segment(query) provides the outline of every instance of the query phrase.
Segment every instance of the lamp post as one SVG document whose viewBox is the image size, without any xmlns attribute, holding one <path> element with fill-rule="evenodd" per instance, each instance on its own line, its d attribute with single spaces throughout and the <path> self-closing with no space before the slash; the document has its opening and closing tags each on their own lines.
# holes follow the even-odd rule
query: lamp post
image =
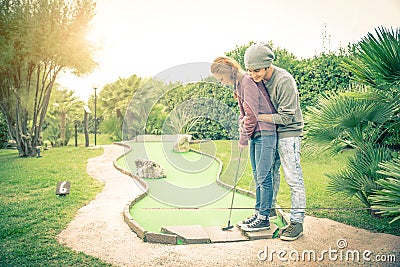
<svg viewBox="0 0 400 267">
<path fill-rule="evenodd" d="M 98 87 L 97 85 L 93 85 L 94 93 L 95 91 L 94 98 L 94 144 L 96 147 L 97 143 L 96 137 L 97 133 L 97 112 L 96 114 L 97 107 L 96 109 L 97 96 L 96 92 Z"/>
<path fill-rule="evenodd" d="M 88 114 L 92 113 L 88 106 L 84 105 L 84 126 L 85 142 L 85 147 L 88 147 L 89 145 L 89 140 L 88 123 Z"/>
</svg>

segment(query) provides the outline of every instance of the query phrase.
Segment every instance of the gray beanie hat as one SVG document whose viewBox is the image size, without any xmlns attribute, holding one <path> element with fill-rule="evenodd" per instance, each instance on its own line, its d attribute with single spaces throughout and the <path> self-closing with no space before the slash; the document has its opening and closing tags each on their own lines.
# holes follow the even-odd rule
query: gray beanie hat
<svg viewBox="0 0 400 267">
<path fill-rule="evenodd" d="M 245 65 L 246 69 L 254 70 L 259 69 L 266 68 L 270 66 L 275 58 L 275 56 L 271 48 L 268 44 L 264 43 L 256 43 L 246 49 L 244 57 Z"/>
</svg>

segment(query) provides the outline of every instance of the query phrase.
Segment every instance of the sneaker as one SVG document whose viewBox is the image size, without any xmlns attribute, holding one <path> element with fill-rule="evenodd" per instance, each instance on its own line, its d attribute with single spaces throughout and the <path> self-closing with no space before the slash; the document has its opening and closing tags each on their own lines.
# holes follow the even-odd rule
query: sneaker
<svg viewBox="0 0 400 267">
<path fill-rule="evenodd" d="M 255 214 L 251 216 L 244 220 L 240 222 L 238 222 L 237 226 L 239 227 L 243 227 L 243 226 L 251 223 L 257 219 L 257 214 Z"/>
<path fill-rule="evenodd" d="M 276 220 L 278 218 L 277 215 L 276 210 L 275 209 L 271 209 L 270 212 L 269 216 L 269 220 Z"/>
<path fill-rule="evenodd" d="M 289 226 L 285 229 L 280 237 L 281 240 L 289 241 L 293 241 L 297 239 L 303 235 L 303 224 L 301 223 L 291 222 Z"/>
<path fill-rule="evenodd" d="M 247 232 L 252 232 L 266 230 L 270 229 L 270 223 L 268 219 L 264 220 L 257 218 L 257 219 L 252 222 L 253 223 L 247 224 L 242 226 L 242 229 Z"/>
</svg>

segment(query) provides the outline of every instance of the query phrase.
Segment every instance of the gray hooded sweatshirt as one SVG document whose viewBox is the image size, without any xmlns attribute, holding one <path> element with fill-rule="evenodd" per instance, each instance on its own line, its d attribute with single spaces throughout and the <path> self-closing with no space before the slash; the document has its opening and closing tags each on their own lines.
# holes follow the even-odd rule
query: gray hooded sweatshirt
<svg viewBox="0 0 400 267">
<path fill-rule="evenodd" d="M 277 130 L 278 134 L 278 138 L 293 137 L 297 137 L 302 136 L 302 131 L 304 124 L 301 108 L 300 109 L 299 95 L 295 81 L 292 75 L 280 67 L 274 66 L 274 70 L 272 76 L 268 81 L 264 81 L 264 84 L 269 94 L 271 101 L 277 112 L 278 113 L 272 114 L 274 123 L 278 126 Z"/>
</svg>

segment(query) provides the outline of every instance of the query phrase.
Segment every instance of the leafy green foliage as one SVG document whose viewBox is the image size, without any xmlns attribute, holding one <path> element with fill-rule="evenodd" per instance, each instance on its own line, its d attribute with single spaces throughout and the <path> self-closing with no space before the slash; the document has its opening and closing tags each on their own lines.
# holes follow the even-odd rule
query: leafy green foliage
<svg viewBox="0 0 400 267">
<path fill-rule="evenodd" d="M 400 219 L 400 159 L 398 158 L 391 161 L 380 163 L 379 166 L 381 169 L 377 172 L 386 176 L 386 179 L 382 179 L 376 182 L 382 188 L 379 190 L 375 190 L 373 194 L 369 198 L 373 205 L 372 204 L 371 208 L 378 210 L 377 214 L 381 214 L 385 216 L 397 216 L 389 222 L 392 223 Z"/>
<path fill-rule="evenodd" d="M 153 118 L 155 117 L 160 117 L 161 119 L 165 117 L 164 111 L 165 110 L 158 105 L 158 101 L 168 89 L 171 85 L 167 85 L 159 80 L 151 79 L 147 79 L 133 94 L 125 112 L 123 124 L 123 140 L 131 140 L 139 134 L 147 134 L 149 129 L 152 133 L 159 134 L 163 131 L 159 127 L 164 122 Z M 161 113 L 154 112 L 151 115 L 153 109 Z M 151 124 L 152 121 L 156 124 Z"/>
<path fill-rule="evenodd" d="M 313 106 L 318 102 L 318 98 L 321 94 L 334 93 L 342 91 L 350 86 L 351 73 L 342 69 L 341 64 L 347 56 L 342 51 L 338 55 L 334 53 L 324 54 L 317 56 L 315 56 L 311 59 L 304 59 L 295 61 L 290 65 L 287 66 L 287 70 L 293 75 L 297 83 L 301 101 L 300 103 L 303 110 Z"/>
<path fill-rule="evenodd" d="M 357 98 L 350 94 L 330 94 L 326 96 L 320 96 L 318 105 L 309 108 L 305 115 L 307 133 L 307 137 L 305 141 L 307 152 L 314 153 L 330 149 L 335 153 L 347 146 L 354 147 L 360 147 L 365 143 L 382 143 L 384 133 L 386 132 L 385 125 L 395 114 L 397 108 L 395 105 L 387 103 L 381 100 L 366 98 Z"/>
<path fill-rule="evenodd" d="M 0 51 L 3 51 L 0 55 L 0 109 L 8 125 L 12 125 L 10 132 L 11 138 L 16 141 L 20 156 L 32 156 L 36 154 L 36 146 L 40 145 L 41 132 L 53 87 L 60 72 L 68 68 L 73 72 L 80 74 L 89 72 L 95 65 L 92 56 L 94 46 L 85 37 L 89 28 L 89 24 L 94 14 L 95 3 L 91 0 L 75 1 L 56 0 L 52 1 L 36 0 L 24 0 L 18 1 L 0 0 Z"/>
<path fill-rule="evenodd" d="M 343 65 L 354 74 L 356 80 L 364 84 L 370 85 L 374 88 L 381 90 L 387 90 L 391 88 L 395 88 L 400 89 L 400 28 L 390 29 L 383 27 L 379 27 L 375 30 L 375 34 L 369 33 L 356 45 L 353 57 L 346 59 Z"/>
<path fill-rule="evenodd" d="M 354 74 L 353 79 L 366 85 L 371 86 L 373 93 L 368 96 L 377 99 L 378 98 L 387 103 L 398 107 L 395 115 L 385 125 L 386 130 L 384 143 L 394 148 L 400 148 L 400 28 L 391 28 L 379 27 L 375 29 L 375 33 L 369 33 L 359 42 L 354 46 L 354 50 L 351 57 L 344 61 L 343 66 Z"/>
<path fill-rule="evenodd" d="M 63 146 L 67 145 L 71 137 L 71 134 L 75 125 L 82 116 L 83 110 L 84 101 L 79 101 L 77 96 L 74 96 L 74 93 L 65 89 L 57 89 L 52 94 L 50 99 L 49 106 L 49 110 L 46 115 L 46 120 L 44 124 L 43 136 L 44 140 L 48 139 L 53 146 Z"/>
<path fill-rule="evenodd" d="M 349 159 L 346 168 L 334 174 L 328 175 L 331 180 L 328 186 L 328 190 L 332 193 L 342 193 L 348 196 L 355 196 L 368 207 L 372 206 L 368 198 L 374 190 L 380 189 L 380 186 L 376 182 L 385 176 L 377 172 L 379 164 L 383 161 L 389 161 L 392 157 L 392 153 L 387 147 L 376 147 L 368 143 L 358 148 L 357 147 L 354 157 Z"/>
<path fill-rule="evenodd" d="M 153 107 L 146 122 L 146 131 L 147 133 L 156 134 L 160 134 L 164 133 L 164 130 L 165 126 L 164 126 L 167 115 L 165 112 L 164 107 L 160 104 L 156 103 Z"/>
<path fill-rule="evenodd" d="M 161 124 L 164 118 L 162 107 L 158 106 L 151 107 L 156 101 L 158 95 L 161 95 L 166 85 L 158 81 L 151 79 L 144 79 L 133 75 L 127 78 L 120 78 L 115 82 L 106 85 L 100 93 L 98 99 L 98 107 L 100 120 L 104 120 L 100 125 L 100 130 L 111 135 L 114 141 L 121 141 L 122 138 L 129 139 L 140 133 L 155 133 L 160 134 Z M 149 116 L 152 107 L 154 116 Z M 89 99 L 89 103 L 94 103 L 93 99 Z M 129 125 L 130 129 L 123 128 Z"/>
<path fill-rule="evenodd" d="M 2 113 L 0 111 L 0 149 L 2 145 L 2 144 L 8 141 L 8 131 L 7 124 L 3 117 Z"/>
<path fill-rule="evenodd" d="M 106 120 L 104 120 L 100 126 L 100 131 L 109 134 L 111 139 L 116 142 L 123 140 L 122 139 L 122 119 L 116 116 L 117 117 L 112 117 Z"/>
<path fill-rule="evenodd" d="M 339 94 L 333 94 L 320 98 L 317 106 L 310 107 L 306 113 L 307 131 L 306 147 L 312 152 L 317 152 L 323 149 L 332 149 L 335 153 L 347 146 L 355 148 L 356 152 L 354 157 L 350 159 L 345 169 L 329 176 L 331 180 L 328 188 L 331 192 L 344 194 L 348 196 L 355 196 L 368 207 L 372 206 L 371 201 L 375 200 L 375 207 L 379 206 L 380 212 L 385 214 L 396 205 L 396 198 L 399 189 L 396 182 L 389 180 L 382 180 L 386 177 L 379 170 L 380 163 L 392 160 L 394 152 L 389 148 L 399 146 L 399 107 L 400 101 L 398 68 L 399 70 L 399 31 L 391 31 L 379 27 L 376 31 L 377 37 L 370 33 L 357 44 L 352 55 L 345 60 L 344 68 L 353 73 L 356 81 L 361 82 L 362 86 L 355 86 L 345 93 Z M 389 172 L 396 172 L 395 165 L 385 165 Z M 391 199 L 386 198 L 385 194 L 391 194 L 395 197 Z M 373 196 L 374 192 L 379 192 L 380 196 Z M 385 198 L 389 203 L 384 203 Z"/>
<path fill-rule="evenodd" d="M 111 117 L 119 116 L 123 116 L 129 105 L 135 92 L 139 90 L 147 80 L 139 77 L 137 75 L 133 75 L 127 78 L 120 78 L 116 81 L 112 83 L 105 85 L 98 95 L 97 107 L 99 112 L 97 113 L 98 117 L 104 117 L 105 121 Z M 94 111 L 94 101 L 93 96 L 89 99 L 89 107 Z"/>
<path fill-rule="evenodd" d="M 328 176 L 331 180 L 328 189 L 333 193 L 343 193 L 348 196 L 356 196 L 369 208 L 371 204 L 368 198 L 373 192 L 381 187 L 375 182 L 383 178 L 383 175 L 377 173 L 379 163 L 383 161 L 390 160 L 392 155 L 390 149 L 382 144 L 382 136 L 385 131 L 384 124 L 394 116 L 396 107 L 385 102 L 369 98 L 355 98 L 353 94 L 331 94 L 330 97 L 320 97 L 319 105 L 309 109 L 305 116 L 307 123 L 307 131 L 305 143 L 306 151 L 311 154 L 320 153 L 329 149 L 335 154 L 347 147 L 351 147 L 357 149 L 354 158 L 350 158 L 346 168 Z"/>
<path fill-rule="evenodd" d="M 165 127 L 164 130 L 169 133 L 177 133 L 182 130 L 186 131 L 190 130 L 194 138 L 205 139 L 230 139 L 237 138 L 237 124 L 238 110 L 236 101 L 233 96 L 232 89 L 223 86 L 217 83 L 209 82 L 199 82 L 190 84 L 176 86 L 169 90 L 163 97 L 159 99 L 159 103 L 165 107 L 164 111 L 167 115 L 165 123 L 166 126 L 174 125 L 174 127 Z"/>
</svg>

